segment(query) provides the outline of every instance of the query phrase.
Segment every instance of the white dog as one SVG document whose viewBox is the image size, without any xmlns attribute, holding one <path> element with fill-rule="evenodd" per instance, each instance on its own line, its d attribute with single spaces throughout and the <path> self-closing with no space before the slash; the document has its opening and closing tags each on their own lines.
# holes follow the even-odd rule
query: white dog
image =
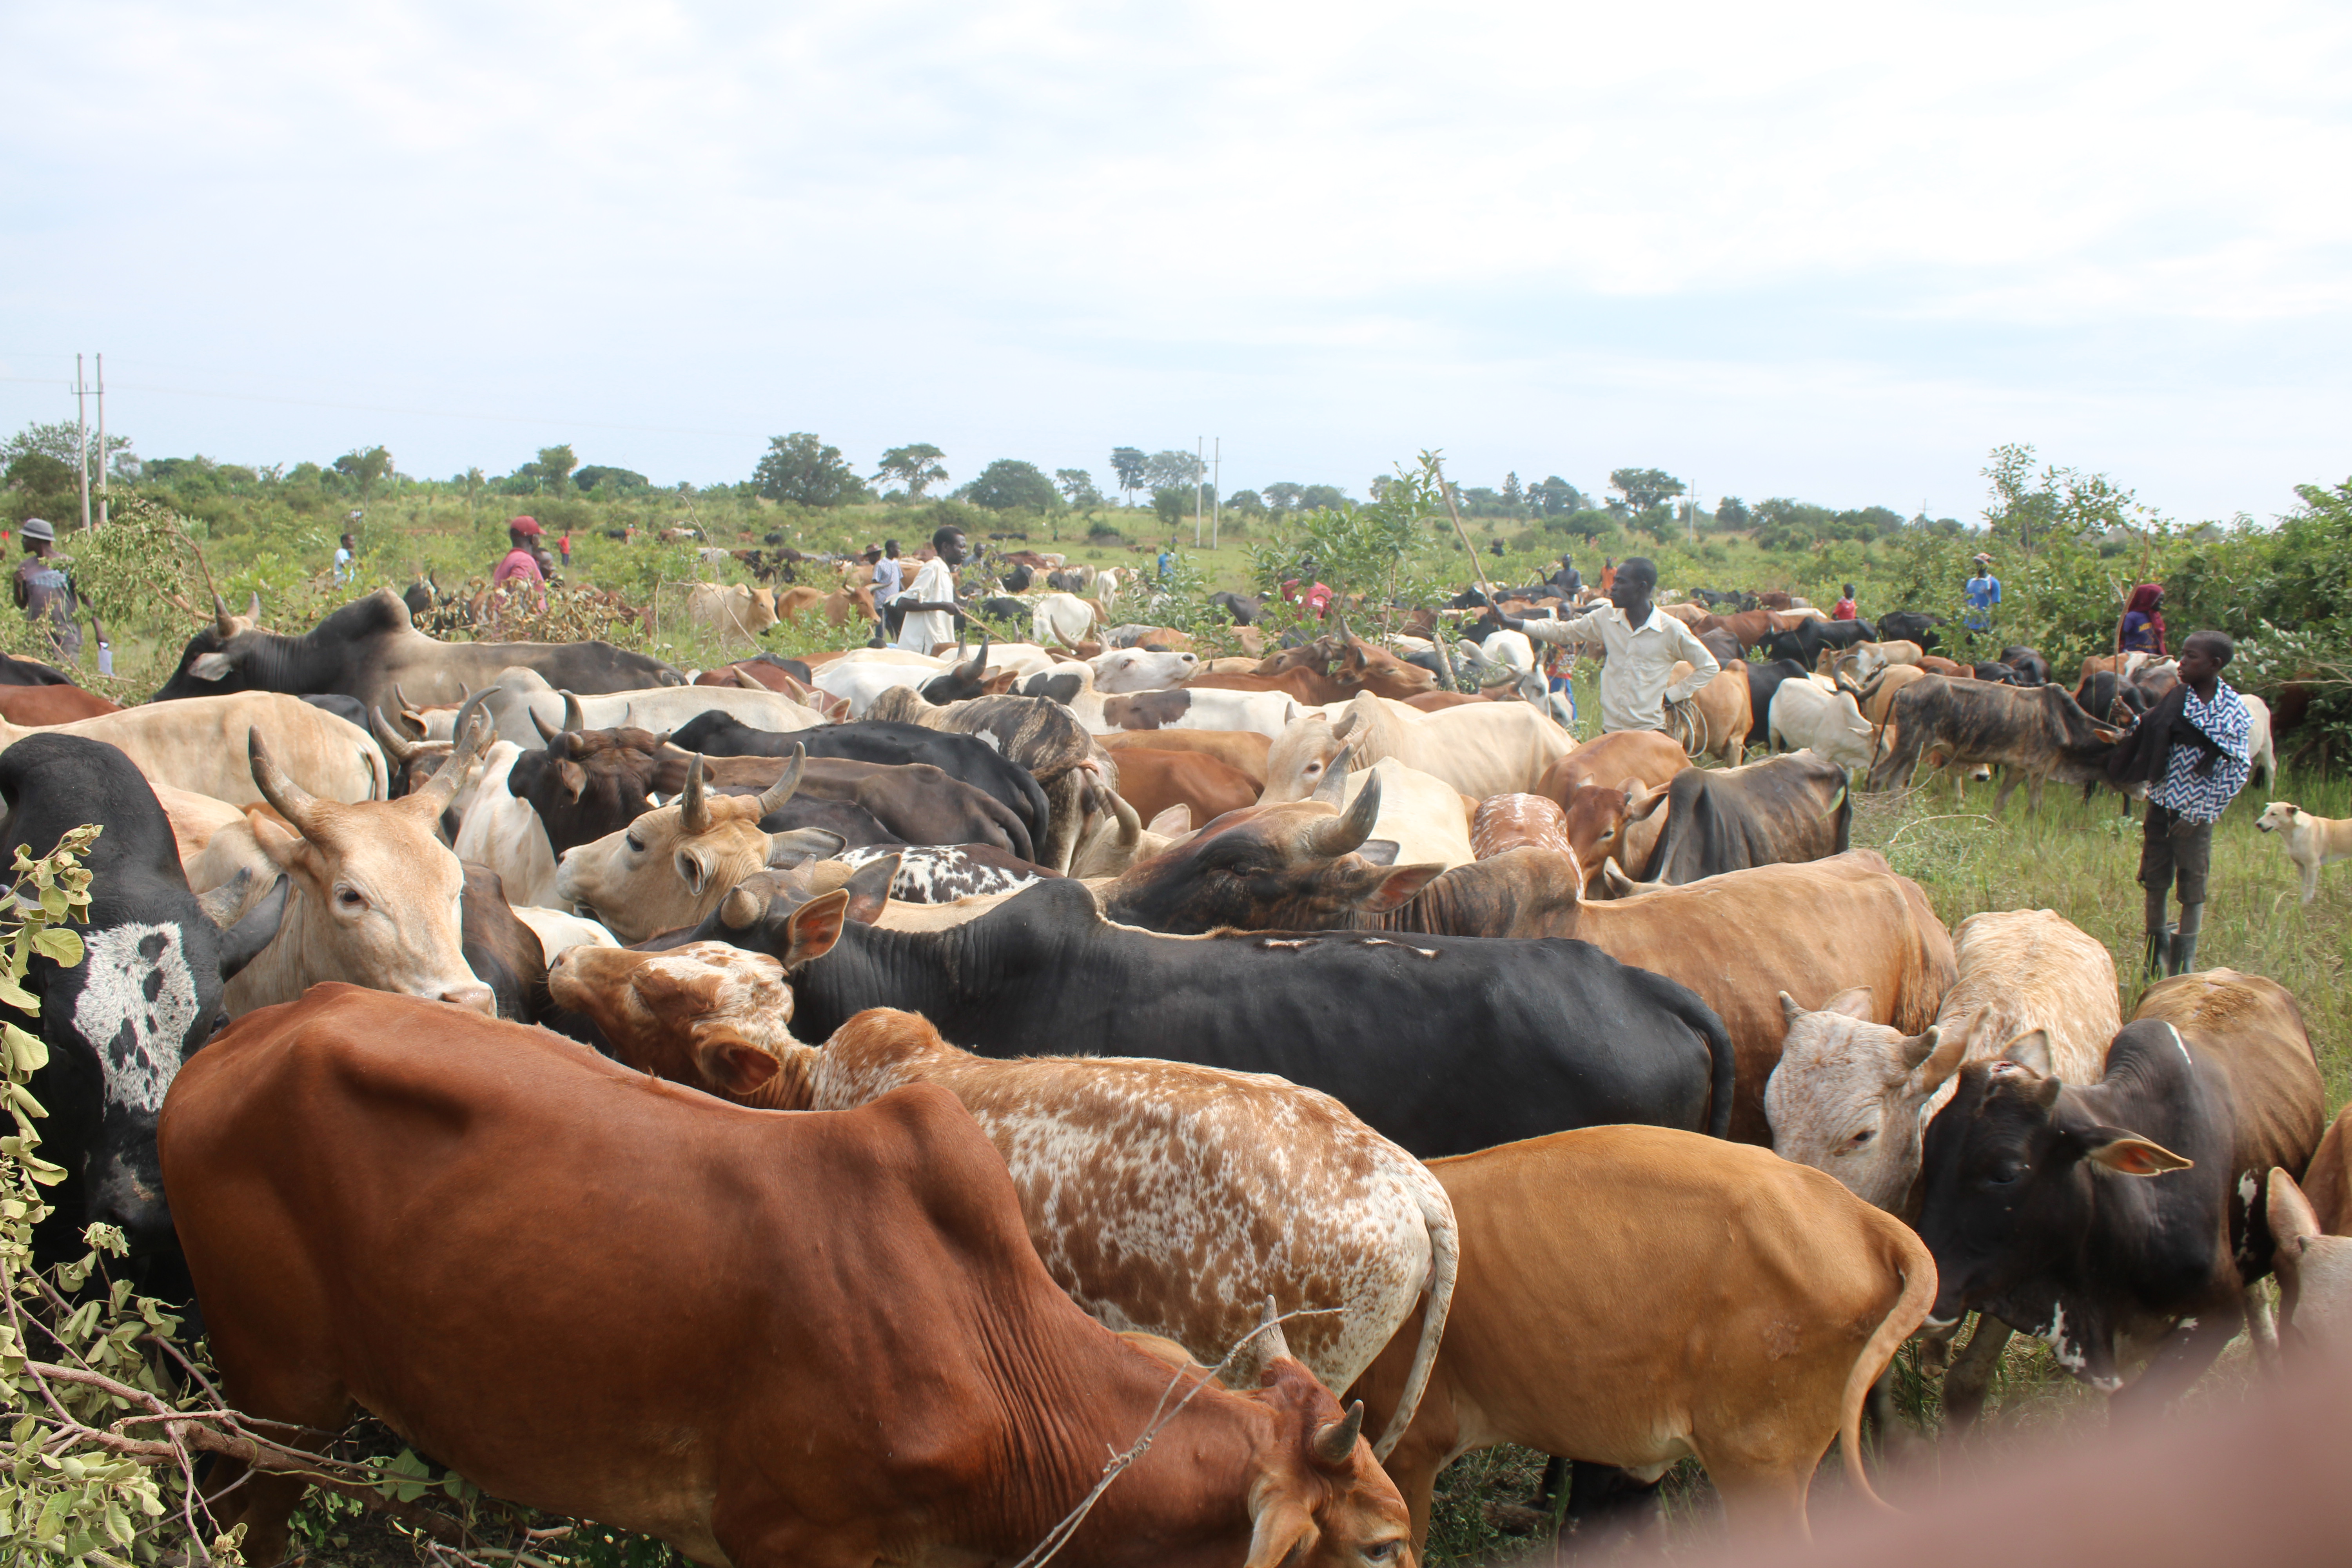
<svg viewBox="0 0 2352 1568">
<path fill-rule="evenodd" d="M 2289 859 L 2301 870 L 2303 880 L 2301 902 L 2307 905 L 2315 896 L 2319 874 L 2323 866 L 2352 858 L 2352 819 L 2327 819 L 2306 813 L 2294 804 L 2274 801 L 2267 804 L 2255 826 L 2263 831 L 2281 835 Z"/>
</svg>

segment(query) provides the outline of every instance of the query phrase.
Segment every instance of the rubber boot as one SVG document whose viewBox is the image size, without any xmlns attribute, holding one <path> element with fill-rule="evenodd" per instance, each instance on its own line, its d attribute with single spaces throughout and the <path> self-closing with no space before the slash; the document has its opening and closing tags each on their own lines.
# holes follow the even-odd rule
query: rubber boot
<svg viewBox="0 0 2352 1568">
<path fill-rule="evenodd" d="M 2152 927 L 2147 933 L 2144 984 L 2166 977 L 2172 934 L 2169 926 Z"/>
<path fill-rule="evenodd" d="M 2201 925 L 2201 904 L 2183 906 L 2179 924 L 2169 942 L 2168 973 L 2175 976 L 2192 972 Z"/>
</svg>

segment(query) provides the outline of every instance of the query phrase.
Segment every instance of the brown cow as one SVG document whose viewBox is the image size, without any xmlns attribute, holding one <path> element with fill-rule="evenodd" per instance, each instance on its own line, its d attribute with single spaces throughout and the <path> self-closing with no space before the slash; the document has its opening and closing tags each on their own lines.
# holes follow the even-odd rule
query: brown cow
<svg viewBox="0 0 2352 1568">
<path fill-rule="evenodd" d="M 2329 1125 L 2299 1183 L 2326 1234 L 2352 1236 L 2352 1104 L 2348 1104 Z"/>
<path fill-rule="evenodd" d="M 1097 742 L 1115 756 L 1131 748 L 1205 753 L 1248 777 L 1254 791 L 1264 790 L 1271 737 L 1256 731 L 1192 730 L 1158 730 L 1154 731 L 1120 731 L 1097 736 Z"/>
<path fill-rule="evenodd" d="M 1842 1440 L 1846 1476 L 1867 1497 L 1859 1428 L 1868 1389 L 1934 1303 L 1937 1276 L 1927 1249 L 1902 1223 L 1864 1204 L 1821 1173 L 1692 1133 L 1646 1126 L 1583 1128 L 1431 1163 L 1454 1203 L 1463 1257 L 1446 1333 L 1417 1415 L 1386 1464 L 1412 1510 L 1416 1548 L 1426 1541 L 1434 1477 L 1458 1455 L 1506 1442 L 1626 1470 L 1652 1481 L 1685 1456 L 1705 1464 L 1734 1528 L 1803 1535 L 1809 1481 L 1833 1437 Z M 1414 1335 L 1408 1330 L 1353 1389 L 1376 1422 L 1394 1404 L 1410 1365 Z"/>
<path fill-rule="evenodd" d="M 39 686 L 0 686 L 0 718 L 12 724 L 30 727 L 67 723 L 121 710 L 121 706 L 96 693 L 72 685 L 47 685 Z"/>
<path fill-rule="evenodd" d="M 736 1108 L 633 1071 L 547 1032 L 331 984 L 235 1024 L 184 1067 L 161 1115 L 162 1166 L 228 1399 L 257 1419 L 333 1432 L 360 1404 L 491 1493 L 523 1505 L 657 1536 L 693 1559 L 761 1568 L 806 1563 L 1012 1561 L 1036 1547 L 1163 1411 L 1171 1428 L 1103 1493 L 1058 1563 L 1272 1567 L 1293 1558 L 1332 1568 L 1399 1560 L 1410 1520 L 1347 1412 L 1286 1356 L 1248 1396 L 1205 1384 L 1171 1413 L 1170 1368 L 1085 1316 L 1039 1263 L 1002 1158 L 946 1089 L 916 1084 L 856 1110 L 788 1117 Z M 215 1473 L 208 1488 L 256 1563 L 278 1561 L 303 1478 Z"/>
<path fill-rule="evenodd" d="M 1130 747 L 1118 752 L 1118 793 L 1147 821 L 1173 805 L 1189 806 L 1192 821 L 1204 824 L 1229 812 L 1255 804 L 1259 791 L 1246 774 L 1203 752 Z"/>
<path fill-rule="evenodd" d="M 1613 864 L 1622 871 L 1645 865 L 1663 826 L 1670 791 L 1665 784 L 1644 787 L 1637 777 L 1622 788 L 1601 784 L 1581 784 L 1571 792 L 1564 813 L 1569 847 L 1582 868 L 1586 896 L 1598 896 L 1606 866 Z"/>
<path fill-rule="evenodd" d="M 1636 780 L 1651 784 L 1661 784 L 1691 764 L 1682 748 L 1670 737 L 1657 731 L 1630 731 L 1607 733 L 1582 744 L 1548 767 L 1534 790 L 1567 805 L 1570 791 L 1585 784 L 1621 786 Z"/>
<path fill-rule="evenodd" d="M 1685 742 L 1690 755 L 1713 754 L 1736 767 L 1742 760 L 1754 722 L 1745 661 L 1735 660 L 1721 667 L 1719 673 L 1691 697 L 1700 721 L 1697 731 Z M 1688 661 L 1676 661 L 1671 678 L 1677 682 L 1694 672 Z"/>
<path fill-rule="evenodd" d="M 1112 1058 L 991 1059 L 957 1049 L 919 1015 L 879 1007 L 856 1014 L 820 1047 L 791 1038 L 792 994 L 780 959 L 707 941 L 653 954 L 604 947 L 560 961 L 549 982 L 559 1001 L 595 1020 L 622 1062 L 749 1106 L 786 1110 L 851 1110 L 916 1081 L 952 1091 L 1005 1157 L 1039 1254 L 1062 1288 L 1109 1326 L 1161 1334 L 1212 1363 L 1255 1326 L 1267 1299 L 1282 1312 L 1324 1308 L 1289 1334 L 1295 1352 L 1329 1387 L 1346 1388 L 1406 1321 L 1427 1289 L 1441 1333 L 1458 1253 L 1450 1208 L 1428 1170 L 1326 1096 L 1277 1079 L 1174 1062 Z M 809 902 L 787 921 L 793 963 L 818 957 L 838 935 L 846 891 Z M 1237 1387 L 1256 1382 L 1258 1360 L 1245 1352 L 1224 1375 Z M 1416 1404 L 1439 1333 L 1427 1332 L 1408 1404 Z M 1374 1449 L 1384 1456 L 1402 1425 L 1397 1423 Z"/>
</svg>

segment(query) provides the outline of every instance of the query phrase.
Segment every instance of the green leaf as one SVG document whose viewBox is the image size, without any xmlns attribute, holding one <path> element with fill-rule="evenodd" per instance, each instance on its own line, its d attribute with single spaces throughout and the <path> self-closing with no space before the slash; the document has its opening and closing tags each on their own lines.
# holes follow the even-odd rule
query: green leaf
<svg viewBox="0 0 2352 1568">
<path fill-rule="evenodd" d="M 77 967 L 82 961 L 84 954 L 83 941 L 78 933 L 68 928 L 46 928 L 32 932 L 32 940 L 37 950 L 62 967 Z"/>
</svg>

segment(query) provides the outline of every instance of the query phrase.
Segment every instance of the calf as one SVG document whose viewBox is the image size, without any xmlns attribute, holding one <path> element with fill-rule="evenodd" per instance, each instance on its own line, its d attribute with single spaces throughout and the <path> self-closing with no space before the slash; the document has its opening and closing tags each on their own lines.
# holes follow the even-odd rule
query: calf
<svg viewBox="0 0 2352 1568">
<path fill-rule="evenodd" d="M 2302 875 L 2301 902 L 2306 906 L 2315 898 L 2321 868 L 2352 858 L 2352 819 L 2329 819 L 2311 815 L 2290 802 L 2269 802 L 2255 825 L 2262 832 L 2278 835 L 2289 858 Z"/>
<path fill-rule="evenodd" d="M 1920 1227 L 1942 1277 L 1932 1324 L 1947 1329 L 1969 1307 L 2049 1342 L 2059 1363 L 2082 1382 L 2112 1394 L 2123 1388 L 2115 1345 L 2119 1335 L 2153 1339 L 2156 1349 L 2129 1393 L 2136 1403 L 2168 1400 L 2186 1389 L 2245 1321 L 2241 1293 L 2270 1268 L 2268 1232 L 2254 1199 L 2271 1167 L 2301 1168 L 2319 1138 L 2318 1077 L 2307 1040 L 2245 1023 L 2257 990 L 2226 970 L 2161 984 L 2111 1044 L 2100 1081 L 2076 1087 L 2055 1077 L 2042 1037 L 2030 1033 L 1994 1060 L 1963 1067 L 1955 1096 L 1927 1129 Z M 2216 975 L 2227 999 L 2210 1006 Z"/>
<path fill-rule="evenodd" d="M 1003 1062 L 959 1051 L 918 1015 L 880 1008 L 856 1014 L 820 1048 L 795 1043 L 785 1030 L 793 1006 L 782 962 L 703 942 L 656 954 L 582 949 L 550 977 L 556 1000 L 593 1018 L 623 1063 L 768 1109 L 839 1110 L 864 1105 L 911 1082 L 933 1082 L 953 1093 L 1004 1156 L 1041 1259 L 1072 1298 L 1111 1328 L 1161 1334 L 1212 1364 L 1255 1325 L 1268 1299 L 1281 1313 L 1308 1312 L 1286 1339 L 1326 1387 L 1346 1389 L 1410 1317 L 1425 1291 L 1431 1301 L 1404 1419 L 1436 1352 L 1457 1265 L 1454 1221 L 1443 1192 L 1424 1167 L 1323 1095 L 1275 1079 L 1162 1061 L 1045 1057 Z M 842 894 L 812 902 L 793 917 L 794 963 L 817 956 L 839 931 Z M 1228 1374 L 1240 1386 L 1256 1382 L 1257 1360 L 1245 1354 Z M 1373 1451 L 1384 1456 L 1403 1427 L 1393 1422 Z"/>
<path fill-rule="evenodd" d="M 1447 1330 L 1417 1413 L 1386 1465 L 1412 1510 L 1416 1549 L 1426 1542 L 1435 1476 L 1462 1453 L 1510 1442 L 1581 1462 L 1622 1467 L 1652 1484 L 1680 1458 L 1705 1464 L 1734 1528 L 1803 1534 L 1809 1484 L 1832 1438 L 1842 1440 L 1845 1474 L 1868 1497 L 1859 1430 L 1865 1394 L 1903 1341 L 1920 1326 L 1936 1295 L 1936 1268 L 1925 1247 L 1901 1223 L 1859 1202 L 1826 1177 L 1758 1151 L 1657 1128 L 1608 1127 L 1565 1132 L 1433 1163 L 1462 1231 L 1462 1262 Z M 1410 1390 L 1420 1337 L 1402 1332 L 1353 1390 L 1377 1422 Z"/>
<path fill-rule="evenodd" d="M 1686 732 L 1678 729 L 1684 721 L 1679 712 L 1668 712 L 1668 724 L 1692 759 L 1703 754 L 1716 755 L 1736 767 L 1743 758 L 1754 723 L 1745 664 L 1737 660 L 1726 665 L 1690 699 L 1696 721 Z M 1674 680 L 1680 681 L 1693 672 L 1688 661 L 1677 661 L 1671 675 Z"/>
<path fill-rule="evenodd" d="M 1162 1439 L 1111 1478 L 1055 1560 L 1063 1564 L 1336 1568 L 1401 1561 L 1410 1519 L 1345 1412 L 1298 1363 L 1278 1354 L 1251 1394 L 1201 1384 L 1085 1317 L 1039 1263 L 1003 1160 L 947 1090 L 918 1083 L 856 1110 L 787 1117 L 737 1108 L 659 1082 L 545 1032 L 330 985 L 234 1026 L 189 1064 L 164 1110 L 160 1146 L 226 1398 L 254 1419 L 333 1432 L 362 1405 L 495 1496 L 656 1536 L 695 1561 L 744 1564 L 1016 1561 L 1045 1540 L 1094 1488 L 1105 1464 L 1165 1416 Z M 217 1518 L 245 1527 L 251 1561 L 278 1562 L 304 1477 L 243 1473 L 232 1463 L 206 1478 Z"/>
<path fill-rule="evenodd" d="M 1655 731 L 1632 731 L 1608 733 L 1578 746 L 1548 766 L 1532 793 L 1546 795 L 1566 807 L 1570 792 L 1582 785 L 1598 784 L 1622 787 L 1631 780 L 1660 784 L 1690 765 L 1686 753 L 1671 738 Z"/>
<path fill-rule="evenodd" d="M 1879 733 L 1862 713 L 1853 689 L 1826 692 L 1808 679 L 1783 682 L 1773 700 L 1768 724 L 1769 742 L 1774 752 L 1803 748 L 1844 769 L 1867 769 L 1874 758 Z"/>
</svg>

